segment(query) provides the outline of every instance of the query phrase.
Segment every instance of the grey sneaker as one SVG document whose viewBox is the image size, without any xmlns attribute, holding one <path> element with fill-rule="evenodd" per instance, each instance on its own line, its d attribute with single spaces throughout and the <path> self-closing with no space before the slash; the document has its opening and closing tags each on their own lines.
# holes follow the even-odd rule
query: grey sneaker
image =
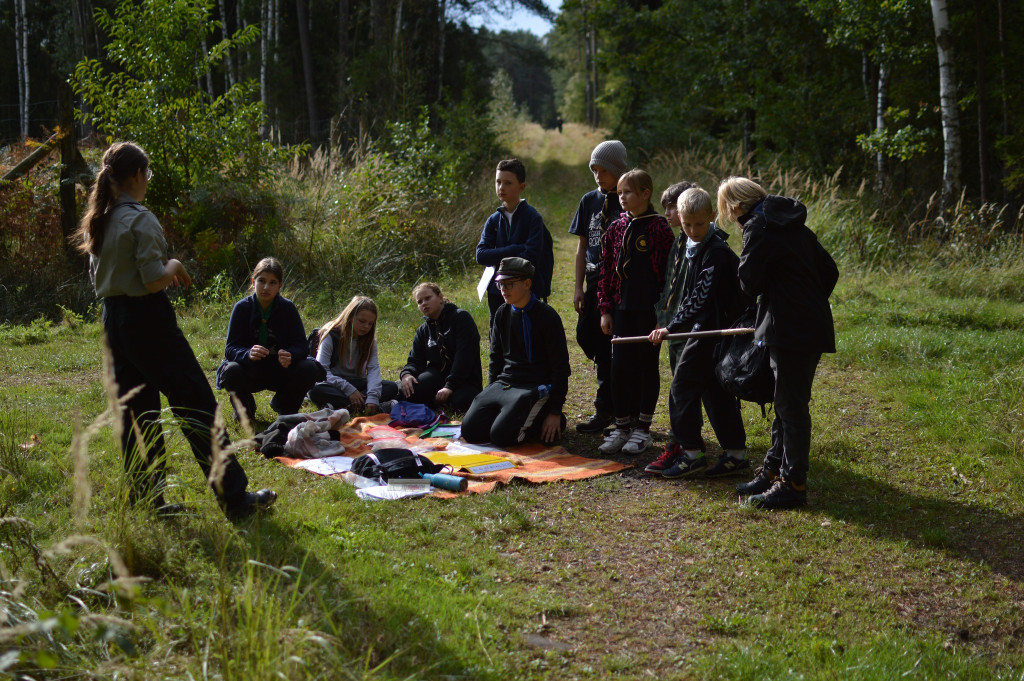
<svg viewBox="0 0 1024 681">
<path fill-rule="evenodd" d="M 620 450 L 624 454 L 638 454 L 646 450 L 653 443 L 653 437 L 649 430 L 645 430 L 640 428 L 636 428 L 631 431 L 627 441 Z"/>
<path fill-rule="evenodd" d="M 604 442 L 598 447 L 599 452 L 606 455 L 613 454 L 620 452 L 629 439 L 631 432 L 629 428 L 617 428 L 604 438 Z"/>
</svg>

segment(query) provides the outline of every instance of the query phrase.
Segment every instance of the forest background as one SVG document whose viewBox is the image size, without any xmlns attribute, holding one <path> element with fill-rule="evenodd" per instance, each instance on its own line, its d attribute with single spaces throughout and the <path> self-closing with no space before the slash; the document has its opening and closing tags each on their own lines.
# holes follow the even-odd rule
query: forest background
<svg viewBox="0 0 1024 681">
<path fill-rule="evenodd" d="M 0 0 L 0 172 L 13 174 L 0 188 L 0 678 L 339 678 L 1022 679 L 1024 576 L 1018 549 L 1024 532 L 1024 242 L 1021 231 L 1021 157 L 1020 12 L 1005 2 L 585 2 L 560 8 L 546 37 L 472 27 L 492 5 L 471 1 L 335 0 Z M 381 306 L 381 366 L 393 376 L 421 319 L 408 297 L 413 281 L 430 277 L 483 324 L 487 307 L 475 299 L 474 245 L 493 206 L 493 166 L 508 153 L 527 159 L 529 197 L 556 237 L 555 305 L 572 335 L 571 261 L 576 241 L 564 233 L 580 195 L 594 186 L 585 163 L 597 141 L 619 137 L 660 188 L 685 177 L 712 189 L 727 174 L 746 174 L 807 204 L 812 227 L 840 263 L 842 277 L 831 300 L 839 346 L 820 366 L 813 399 L 812 500 L 799 514 L 760 514 L 736 503 L 729 480 L 664 484 L 641 473 L 656 451 L 626 458 L 623 474 L 566 484 L 510 486 L 482 497 L 369 506 L 338 481 L 292 471 L 251 451 L 236 423 L 227 425 L 254 487 L 271 486 L 281 494 L 273 514 L 236 526 L 223 521 L 167 412 L 172 495 L 191 511 L 162 523 L 128 503 L 107 391 L 99 310 L 81 260 L 64 244 L 109 139 L 136 139 L 150 152 L 155 173 L 147 199 L 196 281 L 191 291 L 171 293 L 183 329 L 209 377 L 222 357 L 225 321 L 257 258 L 273 253 L 286 262 L 286 290 L 310 324 L 331 318 L 354 293 L 372 294 Z M 589 413 L 594 369 L 570 341 L 573 375 L 566 416 L 582 419 Z M 756 406 L 743 411 L 753 459 L 768 447 L 769 429 Z M 21 174 L 13 169 L 53 136 L 71 146 Z M 600 441 L 569 430 L 562 444 L 586 456 Z M 654 428 L 660 446 L 668 430 L 663 397 Z M 265 395 L 259 395 L 259 419 L 272 417 Z"/>
<path fill-rule="evenodd" d="M 472 256 L 462 238 L 481 217 L 466 192 L 506 149 L 514 120 L 529 120 L 550 128 L 560 121 L 599 127 L 628 144 L 632 163 L 646 165 L 679 151 L 738 152 L 752 175 L 768 164 L 837 181 L 858 212 L 841 241 L 858 260 L 903 262 L 905 246 L 969 239 L 986 247 L 1019 229 L 1024 187 L 1024 83 L 1011 75 L 1024 50 L 1021 14 L 997 2 L 881 0 L 779 2 L 726 0 L 713 6 L 689 0 L 567 3 L 555 13 L 541 0 L 149 0 L 7 0 L 0 4 L 0 135 L 3 163 L 13 165 L 33 143 L 57 131 L 94 145 L 113 138 L 135 138 L 153 154 L 156 176 L 148 199 L 166 226 L 175 251 L 191 259 L 204 282 L 220 271 L 237 276 L 263 251 L 288 247 L 300 262 L 299 277 L 323 270 L 326 236 L 339 221 L 349 221 L 349 246 L 362 246 L 367 229 L 382 235 L 389 278 L 415 278 L 437 267 L 469 267 Z M 73 290 L 83 264 L 59 244 L 75 222 L 56 203 L 59 187 L 78 179 L 79 211 L 89 174 L 84 166 L 77 177 L 39 174 L 5 190 L 0 247 L 5 320 L 52 313 L 58 303 L 80 310 L 86 301 Z M 526 11 L 554 21 L 547 36 L 471 27 L 489 15 Z M 73 131 L 59 125 L 62 100 L 77 112 Z M 413 236 L 426 229 L 437 233 L 436 248 L 425 251 Z"/>
</svg>

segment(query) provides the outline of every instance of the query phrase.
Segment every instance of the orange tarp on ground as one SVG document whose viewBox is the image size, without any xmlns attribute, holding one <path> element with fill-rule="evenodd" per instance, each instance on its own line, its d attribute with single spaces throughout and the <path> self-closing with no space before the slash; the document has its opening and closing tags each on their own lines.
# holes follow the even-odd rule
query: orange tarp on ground
<svg viewBox="0 0 1024 681">
<path fill-rule="evenodd" d="M 500 484 L 508 483 L 515 477 L 534 483 L 542 483 L 560 480 L 578 480 L 617 472 L 627 468 L 626 464 L 574 455 L 561 446 L 550 447 L 540 444 L 527 444 L 504 450 L 497 450 L 491 453 L 512 460 L 516 467 L 487 473 L 473 474 L 462 471 L 454 473 L 469 479 L 469 493 L 487 493 Z M 371 451 L 371 443 L 377 440 L 387 440 L 390 445 L 400 447 L 432 446 L 441 451 L 451 442 L 445 438 L 420 438 L 421 428 L 396 429 L 387 425 L 390 418 L 386 413 L 371 417 L 359 417 L 352 420 L 340 430 L 340 440 L 346 447 L 345 456 L 355 457 Z M 278 456 L 277 460 L 289 467 L 294 467 L 303 460 Z M 438 491 L 433 495 L 444 498 L 460 495 L 456 493 Z"/>
</svg>

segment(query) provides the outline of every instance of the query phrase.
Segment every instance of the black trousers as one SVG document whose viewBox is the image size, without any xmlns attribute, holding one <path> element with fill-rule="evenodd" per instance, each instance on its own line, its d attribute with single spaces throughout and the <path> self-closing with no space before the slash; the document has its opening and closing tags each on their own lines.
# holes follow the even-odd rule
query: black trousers
<svg viewBox="0 0 1024 681">
<path fill-rule="evenodd" d="M 164 484 L 166 456 L 161 420 L 160 393 L 165 395 L 197 462 L 208 480 L 211 466 L 211 431 L 217 404 L 209 383 L 190 346 L 177 324 L 174 311 L 166 295 L 162 292 L 141 297 L 116 296 L 104 299 L 103 323 L 112 355 L 119 397 L 140 388 L 128 401 L 122 415 L 122 448 L 133 502 L 150 497 L 159 502 Z M 245 503 L 246 475 L 234 456 L 230 456 L 218 487 L 214 490 L 223 506 L 229 509 Z M 226 434 L 222 434 L 221 445 L 229 444 Z"/>
<path fill-rule="evenodd" d="M 707 412 L 708 418 L 722 449 L 742 449 L 746 447 L 745 433 L 739 402 L 724 390 L 714 373 L 714 353 L 720 339 L 689 339 L 682 347 L 678 363 L 673 374 L 669 396 L 669 413 L 673 438 L 683 449 L 705 451 L 706 447 L 701 432 L 703 423 L 701 404 Z"/>
<path fill-rule="evenodd" d="M 771 444 L 764 461 L 765 468 L 779 473 L 783 478 L 797 485 L 806 484 L 808 470 L 811 429 L 809 406 L 814 375 L 821 355 L 817 353 L 769 347 L 770 363 L 776 381 L 774 405 L 775 413 L 771 431 Z"/>
<path fill-rule="evenodd" d="M 640 414 L 654 414 L 660 391 L 660 381 L 658 360 L 659 347 L 647 342 L 620 344 L 612 346 L 611 373 L 613 412 L 616 418 L 636 417 Z M 656 316 L 653 307 L 649 310 L 616 310 L 613 314 L 613 331 L 615 336 L 646 336 L 655 328 Z"/>
<path fill-rule="evenodd" d="M 588 282 L 584 297 L 584 307 L 577 320 L 576 331 L 576 340 L 583 352 L 595 365 L 597 376 L 597 391 L 594 401 L 595 413 L 611 415 L 613 411 L 611 392 L 611 358 L 612 352 L 611 337 L 603 333 L 600 327 L 600 315 L 597 308 L 596 281 L 593 285 Z"/>
<path fill-rule="evenodd" d="M 223 362 L 218 371 L 219 383 L 223 389 L 233 392 L 248 412 L 249 420 L 253 418 L 256 407 L 253 393 L 269 389 L 275 393 L 270 406 L 279 414 L 294 414 L 299 412 L 306 394 L 321 377 L 320 367 L 314 360 L 307 358 L 293 362 L 288 368 L 283 368 L 275 357 L 267 357 L 259 361 L 241 362 Z"/>
<path fill-rule="evenodd" d="M 350 403 L 349 397 L 340 389 L 326 382 L 322 382 L 315 385 L 308 393 L 310 399 L 319 409 L 329 406 L 334 409 L 348 408 Z M 380 398 L 380 402 L 396 399 L 399 393 L 398 384 L 393 381 L 383 380 Z M 345 379 L 365 396 L 367 389 L 367 382 L 365 378 Z"/>
<path fill-rule="evenodd" d="M 433 407 L 441 406 L 457 412 L 467 412 L 473 400 L 481 391 L 474 386 L 464 386 L 453 390 L 447 402 L 441 405 L 436 404 L 435 399 L 436 393 L 444 387 L 447 377 L 434 369 L 428 368 L 415 377 L 418 381 L 414 386 L 412 395 L 405 399 L 411 402 L 423 404 Z"/>
<path fill-rule="evenodd" d="M 462 421 L 461 434 L 467 442 L 479 444 L 489 442 L 499 446 L 511 446 L 539 436 L 540 427 L 547 415 L 541 413 L 548 397 L 540 398 L 535 387 L 516 387 L 497 381 L 487 386 L 473 401 Z"/>
</svg>

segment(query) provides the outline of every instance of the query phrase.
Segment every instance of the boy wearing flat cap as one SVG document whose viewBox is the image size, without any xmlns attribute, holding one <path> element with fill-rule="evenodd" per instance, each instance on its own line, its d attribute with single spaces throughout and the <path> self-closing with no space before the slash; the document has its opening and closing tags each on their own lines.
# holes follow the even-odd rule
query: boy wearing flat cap
<svg viewBox="0 0 1024 681">
<path fill-rule="evenodd" d="M 562 321 L 556 311 L 532 293 L 534 266 L 523 258 L 510 257 L 502 259 L 495 279 L 505 303 L 496 310 L 490 332 L 491 349 L 488 386 L 474 399 L 462 422 L 462 436 L 467 442 L 511 446 L 534 438 L 550 444 L 558 440 L 565 425 L 565 418 L 562 412 L 571 371 Z"/>
</svg>

